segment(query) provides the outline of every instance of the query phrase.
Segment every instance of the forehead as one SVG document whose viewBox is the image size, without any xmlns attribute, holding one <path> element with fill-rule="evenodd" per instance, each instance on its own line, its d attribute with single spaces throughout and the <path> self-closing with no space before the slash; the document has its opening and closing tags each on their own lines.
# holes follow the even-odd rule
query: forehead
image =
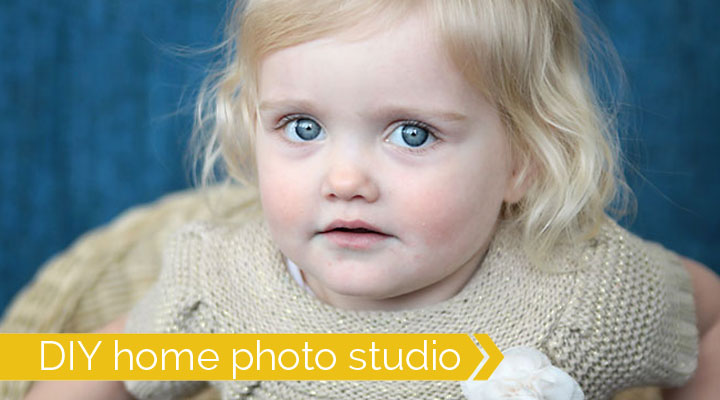
<svg viewBox="0 0 720 400">
<path fill-rule="evenodd" d="M 397 102 L 408 103 L 440 103 L 455 108 L 462 108 L 476 100 L 477 94 L 466 82 L 449 57 L 434 26 L 422 12 L 416 12 L 389 25 L 378 26 L 373 24 L 337 32 L 321 38 L 291 46 L 271 53 L 260 61 L 258 87 L 261 100 L 282 100 L 299 97 L 334 98 L 339 92 L 352 96 L 354 100 L 377 104 Z"/>
</svg>

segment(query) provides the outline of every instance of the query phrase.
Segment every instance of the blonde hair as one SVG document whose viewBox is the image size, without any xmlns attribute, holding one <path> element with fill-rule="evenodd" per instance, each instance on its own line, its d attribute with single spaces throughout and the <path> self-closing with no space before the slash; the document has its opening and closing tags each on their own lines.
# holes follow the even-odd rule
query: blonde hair
<svg viewBox="0 0 720 400">
<path fill-rule="evenodd" d="M 225 41 L 218 46 L 224 56 L 219 69 L 206 80 L 198 98 L 193 138 L 200 183 L 207 186 L 219 173 L 247 185 L 255 185 L 253 141 L 257 72 L 260 61 L 271 52 L 332 34 L 368 20 L 383 18 L 390 24 L 416 7 L 424 7 L 433 19 L 451 58 L 468 82 L 494 103 L 503 121 L 513 153 L 529 183 L 525 196 L 517 203 L 504 205 L 503 218 L 521 227 L 526 250 L 532 259 L 541 262 L 560 242 L 592 238 L 604 220 L 606 211 L 622 212 L 628 202 L 612 202 L 630 198 L 619 164 L 619 151 L 614 109 L 600 103 L 589 74 L 591 47 L 583 30 L 580 13 L 570 0 L 250 0 L 236 2 L 227 22 Z M 611 204 L 620 205 L 610 211 Z"/>
</svg>

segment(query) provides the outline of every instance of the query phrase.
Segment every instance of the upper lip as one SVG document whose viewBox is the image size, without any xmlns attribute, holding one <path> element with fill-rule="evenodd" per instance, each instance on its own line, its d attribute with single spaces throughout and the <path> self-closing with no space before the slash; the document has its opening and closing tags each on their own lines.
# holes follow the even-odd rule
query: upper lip
<svg viewBox="0 0 720 400">
<path fill-rule="evenodd" d="M 325 233 L 333 230 L 342 228 L 349 229 L 363 229 L 381 234 L 387 235 L 378 228 L 364 221 L 360 220 L 354 220 L 350 221 L 342 220 L 335 220 L 328 225 L 327 225 L 321 233 Z"/>
</svg>

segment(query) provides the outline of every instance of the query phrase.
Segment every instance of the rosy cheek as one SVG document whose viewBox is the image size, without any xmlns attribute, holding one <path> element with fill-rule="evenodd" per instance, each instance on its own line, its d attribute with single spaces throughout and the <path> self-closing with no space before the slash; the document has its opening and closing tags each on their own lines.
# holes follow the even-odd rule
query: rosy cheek
<svg viewBox="0 0 720 400">
<path fill-rule="evenodd" d="M 403 213 L 406 217 L 412 220 L 416 230 L 424 238 L 430 241 L 441 238 L 448 233 L 449 227 L 447 221 L 447 210 L 444 205 L 449 197 L 435 191 L 434 193 L 420 193 L 414 201 L 408 201 Z"/>
<path fill-rule="evenodd" d="M 500 191 L 493 182 L 483 182 L 476 179 L 465 180 L 456 175 L 454 179 L 441 179 L 433 180 L 434 184 L 428 185 L 426 180 L 424 184 L 408 186 L 404 206 L 399 213 L 403 215 L 405 220 L 418 235 L 418 240 L 422 240 L 425 245 L 437 246 L 439 242 L 455 245 L 468 240 L 468 236 L 477 236 L 489 231 L 496 221 L 500 202 Z"/>
<path fill-rule="evenodd" d="M 283 162 L 274 158 L 260 159 L 258 165 L 258 170 L 259 186 L 264 213 L 270 224 L 281 224 L 288 227 L 293 226 L 294 221 L 298 220 L 303 209 L 303 205 L 298 190 L 298 180 L 293 177 L 288 171 L 293 171 L 283 168 Z"/>
</svg>

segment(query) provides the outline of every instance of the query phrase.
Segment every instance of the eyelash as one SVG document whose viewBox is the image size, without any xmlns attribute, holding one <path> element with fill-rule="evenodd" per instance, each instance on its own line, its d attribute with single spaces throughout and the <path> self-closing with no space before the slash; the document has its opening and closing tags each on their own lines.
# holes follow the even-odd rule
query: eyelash
<svg viewBox="0 0 720 400">
<path fill-rule="evenodd" d="M 415 126 L 426 130 L 436 140 L 428 146 L 426 146 L 419 148 L 401 147 L 402 151 L 410 152 L 417 154 L 421 154 L 427 151 L 436 145 L 434 143 L 441 141 L 435 128 L 424 122 L 412 119 L 403 119 L 391 124 L 392 128 L 391 133 L 401 125 Z M 291 114 L 282 117 L 275 125 L 273 129 L 275 130 L 284 129 L 287 124 L 300 119 L 309 119 L 314 121 L 324 129 L 316 120 L 315 118 L 305 114 Z M 291 142 L 294 145 L 301 145 L 302 143 Z"/>
<path fill-rule="evenodd" d="M 395 123 L 391 132 L 391 133 L 400 126 L 403 125 L 413 126 L 421 128 L 427 131 L 434 139 L 434 141 L 426 146 L 423 146 L 419 148 L 405 147 L 401 147 L 401 150 L 417 154 L 421 154 L 426 152 L 435 146 L 435 144 L 440 140 L 437 134 L 437 130 L 433 127 L 426 123 L 418 120 L 409 119 L 405 119 Z"/>
<path fill-rule="evenodd" d="M 315 119 L 307 115 L 303 114 L 293 114 L 282 117 L 279 121 L 278 121 L 273 130 L 277 130 L 283 128 L 289 123 L 299 119 L 310 119 L 316 122 L 317 122 Z"/>
</svg>

